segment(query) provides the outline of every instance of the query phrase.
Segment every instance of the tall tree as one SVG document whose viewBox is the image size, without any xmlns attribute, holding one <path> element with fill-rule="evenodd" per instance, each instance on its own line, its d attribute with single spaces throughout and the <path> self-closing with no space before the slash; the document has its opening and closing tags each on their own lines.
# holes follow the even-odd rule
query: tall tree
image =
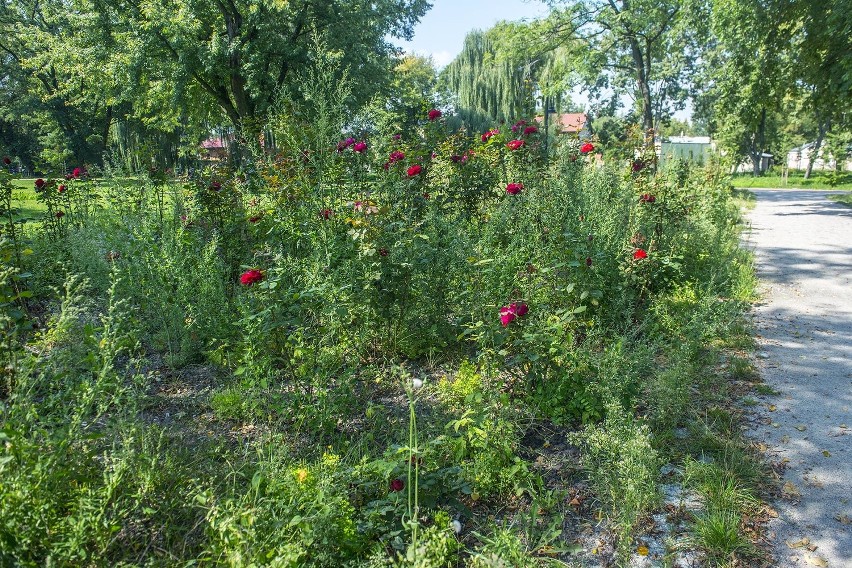
<svg viewBox="0 0 852 568">
<path fill-rule="evenodd" d="M 784 15 L 789 19 L 796 18 L 798 24 L 794 38 L 796 88 L 803 95 L 804 110 L 810 114 L 816 126 L 814 145 L 811 151 L 805 178 L 810 177 L 814 163 L 828 135 L 832 132 L 848 131 L 852 125 L 852 112 L 849 105 L 852 100 L 852 55 L 849 50 L 852 45 L 852 0 L 827 0 L 823 1 L 799 0 L 795 5 L 796 10 L 788 10 Z M 845 150 L 842 156 L 834 156 L 841 163 L 845 157 Z"/>
<path fill-rule="evenodd" d="M 702 0 L 581 0 L 569 3 L 564 0 L 549 0 L 552 10 L 548 18 L 551 28 L 550 37 L 558 44 L 569 42 L 583 51 L 587 73 L 604 75 L 604 85 L 633 94 L 644 131 L 650 134 L 661 118 L 682 105 L 688 93 L 689 80 L 694 69 L 706 31 L 706 3 Z M 602 84 L 589 77 L 593 83 Z"/>
<path fill-rule="evenodd" d="M 5 60 L 8 79 L 0 88 L 16 90 L 8 102 L 11 106 L 6 111 L 19 116 L 18 126 L 36 133 L 42 147 L 41 161 L 57 166 L 67 161 L 78 163 L 99 161 L 106 144 L 113 110 L 104 87 L 110 83 L 109 77 L 95 66 L 86 65 L 88 61 L 104 61 L 103 44 L 91 39 L 97 28 L 78 5 L 60 0 L 15 0 L 0 3 L 0 52 Z"/>
<path fill-rule="evenodd" d="M 747 0 L 714 0 L 712 20 L 713 31 L 717 42 L 713 51 L 706 54 L 706 63 L 709 69 L 707 81 L 712 87 L 707 95 L 712 102 L 714 118 L 713 123 L 717 139 L 735 166 L 743 156 L 751 158 L 754 175 L 759 175 L 762 155 L 777 143 L 779 121 L 778 115 L 792 79 L 792 62 L 789 47 L 792 35 L 791 27 L 784 24 L 783 3 L 791 4 L 793 0 L 768 0 L 764 2 L 754 2 Z"/>
<path fill-rule="evenodd" d="M 532 114 L 535 109 L 531 77 L 531 62 L 527 60 L 500 56 L 501 39 L 497 30 L 493 29 L 485 32 L 476 30 L 467 35 L 461 52 L 443 71 L 443 77 L 450 91 L 456 95 L 456 110 L 465 122 L 473 128 L 480 129 L 493 125 L 494 121 L 508 121 Z"/>
<path fill-rule="evenodd" d="M 431 5 L 425 0 L 380 0 L 369 2 L 335 0 L 91 0 L 100 12 L 109 14 L 114 36 L 129 38 L 130 70 L 152 81 L 152 89 L 163 85 L 175 92 L 196 88 L 217 105 L 233 126 L 253 137 L 260 133 L 264 116 L 284 87 L 292 97 L 299 94 L 298 81 L 316 61 L 311 52 L 316 36 L 321 37 L 326 49 L 341 53 L 341 70 L 353 83 L 352 106 L 368 101 L 392 67 L 396 48 L 388 41 L 389 37 L 410 38 L 413 26 Z"/>
</svg>

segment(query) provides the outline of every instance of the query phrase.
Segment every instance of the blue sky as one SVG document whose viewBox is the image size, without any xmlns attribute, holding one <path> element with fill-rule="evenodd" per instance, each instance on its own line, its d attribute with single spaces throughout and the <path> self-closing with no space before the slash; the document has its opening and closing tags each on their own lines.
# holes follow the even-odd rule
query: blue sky
<svg viewBox="0 0 852 568">
<path fill-rule="evenodd" d="M 465 36 L 472 30 L 477 29 L 486 30 L 501 20 L 515 20 L 535 18 L 546 14 L 548 10 L 546 6 L 537 0 L 433 0 L 433 6 L 416 27 L 413 41 L 400 44 L 406 51 L 423 55 L 431 55 L 438 68 L 445 66 L 461 51 Z"/>
</svg>

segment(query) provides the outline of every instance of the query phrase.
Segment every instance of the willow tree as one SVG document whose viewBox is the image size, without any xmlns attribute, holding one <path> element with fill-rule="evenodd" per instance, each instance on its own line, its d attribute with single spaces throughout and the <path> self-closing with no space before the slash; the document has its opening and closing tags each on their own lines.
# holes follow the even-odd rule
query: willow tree
<svg viewBox="0 0 852 568">
<path fill-rule="evenodd" d="M 499 33 L 494 30 L 484 31 L 473 31 L 466 36 L 462 51 L 445 69 L 442 76 L 449 89 L 456 97 L 456 109 L 461 118 L 472 128 L 487 128 L 497 121 L 510 121 L 523 116 L 529 116 L 535 111 L 534 84 L 532 77 L 533 62 L 505 56 L 501 49 Z"/>
</svg>

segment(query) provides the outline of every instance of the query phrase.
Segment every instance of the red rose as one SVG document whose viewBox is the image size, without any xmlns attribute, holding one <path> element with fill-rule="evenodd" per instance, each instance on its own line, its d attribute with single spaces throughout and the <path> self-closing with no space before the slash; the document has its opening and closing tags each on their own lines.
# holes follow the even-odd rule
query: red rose
<svg viewBox="0 0 852 568">
<path fill-rule="evenodd" d="M 9 165 L 11 164 L 11 160 L 8 156 L 4 156 L 3 158 L 3 162 L 5 165 Z"/>
<path fill-rule="evenodd" d="M 500 315 L 501 324 L 505 327 L 510 323 L 516 319 L 517 315 L 514 310 L 509 306 L 502 306 L 499 311 Z"/>
<path fill-rule="evenodd" d="M 535 126 L 529 126 L 524 129 L 523 134 L 526 135 L 532 134 L 538 132 L 538 128 Z"/>
<path fill-rule="evenodd" d="M 463 160 L 462 156 L 458 155 L 452 155 L 451 154 L 450 159 L 453 163 L 458 163 Z"/>
<path fill-rule="evenodd" d="M 396 151 L 391 152 L 389 156 L 389 163 L 392 164 L 404 160 L 405 154 L 398 150 L 394 150 Z"/>
<path fill-rule="evenodd" d="M 513 195 L 520 193 L 524 188 L 523 183 L 509 183 L 506 187 L 506 193 Z"/>
<path fill-rule="evenodd" d="M 526 141 L 517 139 L 509 142 L 505 145 L 511 150 L 516 150 L 524 146 Z"/>
<path fill-rule="evenodd" d="M 342 152 L 347 148 L 352 145 L 356 143 L 354 139 L 350 137 L 337 143 L 337 150 L 338 152 Z"/>
<path fill-rule="evenodd" d="M 260 221 L 261 220 L 261 216 L 257 215 L 259 216 L 253 216 L 249 218 L 249 222 L 252 223 L 256 223 Z"/>
<path fill-rule="evenodd" d="M 634 260 L 641 260 L 647 258 L 648 256 L 647 252 L 643 249 L 639 248 L 634 252 L 633 257 Z"/>
<path fill-rule="evenodd" d="M 37 178 L 34 183 L 36 188 L 38 189 L 42 189 L 46 182 L 41 178 Z"/>
<path fill-rule="evenodd" d="M 482 134 L 481 139 L 482 142 L 485 142 L 495 135 L 499 133 L 499 129 L 492 129 Z"/>
<path fill-rule="evenodd" d="M 83 172 L 81 168 L 77 167 L 72 171 L 72 176 L 75 178 L 79 178 L 82 174 L 83 176 Z"/>
<path fill-rule="evenodd" d="M 333 216 L 333 211 L 330 209 L 324 209 L 320 211 L 320 215 L 323 219 L 328 220 L 329 218 Z M 356 202 L 356 209 L 359 209 L 360 202 Z"/>
<path fill-rule="evenodd" d="M 512 305 L 515 309 L 516 314 L 520 317 L 526 315 L 528 311 L 528 307 L 525 303 L 522 303 L 518 304 L 512 304 Z"/>
<path fill-rule="evenodd" d="M 353 145 L 353 151 L 360 153 L 362 153 L 367 149 L 367 145 L 365 141 L 359 141 Z"/>
<path fill-rule="evenodd" d="M 250 286 L 263 280 L 265 275 L 259 270 L 255 269 L 251 269 L 241 274 L 240 281 L 243 286 Z"/>
<path fill-rule="evenodd" d="M 432 121 L 436 120 L 442 116 L 442 112 L 437 109 L 433 109 L 428 112 L 428 118 L 431 122 Z"/>
<path fill-rule="evenodd" d="M 59 185 L 57 189 L 58 193 L 62 193 L 65 192 L 66 188 L 66 186 L 61 184 L 62 185 Z"/>
<path fill-rule="evenodd" d="M 656 199 L 654 195 L 650 194 L 642 194 L 639 199 L 640 203 L 654 203 Z"/>
<path fill-rule="evenodd" d="M 588 142 L 586 143 L 585 143 L 581 146 L 580 151 L 582 154 L 586 154 L 593 151 L 595 149 L 594 145 Z"/>
<path fill-rule="evenodd" d="M 60 210 L 55 213 L 55 217 L 58 219 L 62 218 L 65 214 L 64 212 Z"/>
<path fill-rule="evenodd" d="M 404 487 L 404 482 L 400 479 L 399 478 L 392 480 L 390 483 L 390 491 L 394 492 L 398 492 L 402 491 Z"/>
<path fill-rule="evenodd" d="M 419 164 L 414 164 L 408 168 L 407 173 L 408 177 L 413 177 L 418 175 L 422 172 L 422 168 Z"/>
</svg>

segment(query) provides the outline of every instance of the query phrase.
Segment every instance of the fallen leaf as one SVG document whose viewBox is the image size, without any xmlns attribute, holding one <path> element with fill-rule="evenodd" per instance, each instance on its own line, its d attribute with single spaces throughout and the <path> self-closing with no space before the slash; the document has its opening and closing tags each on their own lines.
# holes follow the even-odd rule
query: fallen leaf
<svg viewBox="0 0 852 568">
<path fill-rule="evenodd" d="M 774 412 L 777 410 L 777 406 L 773 404 L 769 404 L 767 407 L 769 412 Z"/>
<path fill-rule="evenodd" d="M 806 556 L 806 562 L 811 565 L 820 567 L 824 568 L 829 566 L 828 562 L 824 558 L 817 556 Z"/>
<path fill-rule="evenodd" d="M 785 444 L 790 442 L 790 437 L 787 435 L 783 435 L 781 439 L 781 442 Z"/>
<path fill-rule="evenodd" d="M 842 424 L 840 424 L 840 428 L 845 429 L 847 429 L 847 425 L 844 423 Z"/>
<path fill-rule="evenodd" d="M 789 498 L 796 498 L 801 496 L 801 494 L 796 486 L 792 482 L 786 481 L 782 489 L 782 495 Z"/>
<path fill-rule="evenodd" d="M 845 525 L 850 524 L 852 524 L 852 520 L 849 516 L 845 514 L 841 515 L 842 514 L 837 514 L 834 518 L 838 521 Z"/>
<path fill-rule="evenodd" d="M 772 422 L 771 425 L 773 428 L 777 428 L 781 425 L 780 424 L 776 422 Z"/>
<path fill-rule="evenodd" d="M 807 546 L 810 542 L 808 537 L 805 537 L 797 541 L 791 543 L 790 541 L 785 541 L 788 547 L 792 549 L 801 548 Z"/>
<path fill-rule="evenodd" d="M 807 426 L 803 424 L 800 424 L 796 426 L 795 425 L 795 429 L 801 432 L 807 430 Z"/>
<path fill-rule="evenodd" d="M 569 503 L 569 505 L 576 506 L 580 506 L 581 504 L 580 500 L 576 497 L 574 497 Z"/>
<path fill-rule="evenodd" d="M 811 544 L 806 547 L 808 551 L 813 552 L 819 547 L 816 545 Z"/>
<path fill-rule="evenodd" d="M 757 446 L 757 448 L 760 452 L 765 453 L 768 449 L 767 445 L 764 443 L 759 443 Z"/>
<path fill-rule="evenodd" d="M 647 556 L 649 553 L 649 548 L 643 545 L 637 548 L 637 553 L 641 556 Z"/>
<path fill-rule="evenodd" d="M 824 457 L 828 458 L 831 457 L 831 453 L 827 450 L 823 450 L 822 453 L 824 456 Z"/>
</svg>

